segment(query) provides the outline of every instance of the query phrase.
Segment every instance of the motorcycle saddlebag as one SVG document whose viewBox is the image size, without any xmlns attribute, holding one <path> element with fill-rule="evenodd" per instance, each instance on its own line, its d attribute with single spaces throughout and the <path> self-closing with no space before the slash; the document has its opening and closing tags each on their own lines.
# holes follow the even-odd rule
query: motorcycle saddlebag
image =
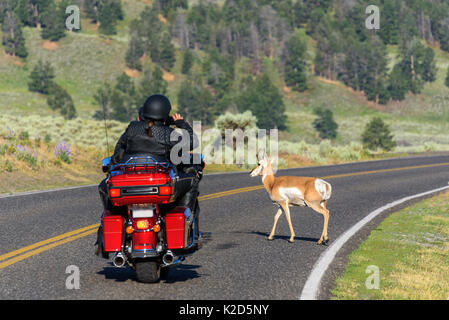
<svg viewBox="0 0 449 320">
<path fill-rule="evenodd" d="M 117 252 L 121 251 L 122 246 L 122 242 L 124 219 L 121 215 L 112 215 L 107 211 L 102 220 L 103 231 L 104 247 L 104 252 Z"/>
<path fill-rule="evenodd" d="M 194 218 L 192 213 L 190 209 L 185 207 L 177 207 L 172 210 L 166 214 L 165 218 L 166 240 L 168 249 L 184 249 L 188 248 L 193 245 L 194 237 Z"/>
<path fill-rule="evenodd" d="M 174 172 L 172 168 L 153 167 L 132 167 L 134 168 L 125 167 L 120 170 L 114 171 L 108 181 L 110 199 L 114 206 L 122 206 L 136 204 L 166 204 L 174 201 L 175 195 L 176 180 Z"/>
</svg>

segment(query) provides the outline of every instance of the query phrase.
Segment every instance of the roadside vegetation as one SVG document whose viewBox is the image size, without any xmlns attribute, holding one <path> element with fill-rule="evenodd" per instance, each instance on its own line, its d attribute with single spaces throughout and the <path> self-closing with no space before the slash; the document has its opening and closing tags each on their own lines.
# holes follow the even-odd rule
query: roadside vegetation
<svg viewBox="0 0 449 320">
<path fill-rule="evenodd" d="M 223 128 L 222 115 L 233 114 L 236 128 L 245 128 L 245 114 L 251 111 L 253 128 L 279 128 L 280 167 L 328 164 L 421 152 L 449 151 L 449 115 L 447 105 L 449 101 L 449 42 L 444 32 L 446 4 L 438 2 L 432 5 L 398 5 L 399 0 L 377 1 L 382 10 L 387 10 L 393 15 L 384 19 L 383 31 L 376 35 L 358 27 L 363 24 L 364 1 L 341 7 L 339 1 L 200 1 L 181 0 L 155 1 L 124 0 L 74 1 L 81 9 L 81 30 L 61 30 L 68 1 L 63 0 L 23 1 L 0 0 L 0 36 L 2 40 L 0 47 L 0 133 L 5 135 L 8 130 L 27 133 L 31 142 L 49 136 L 54 144 L 65 142 L 74 150 L 92 150 L 105 156 L 111 152 L 115 142 L 130 120 L 135 118 L 137 109 L 151 92 L 169 95 L 175 110 L 190 120 L 202 120 L 202 129 Z M 247 170 L 249 166 L 208 165 L 207 171 Z M 379 119 L 385 124 L 376 126 L 382 130 L 365 132 L 372 119 Z M 109 152 L 106 150 L 105 117 L 109 136 Z M 90 168 L 98 168 L 98 163 L 88 156 Z M 75 153 L 70 167 L 80 160 Z M 323 35 L 331 31 L 333 42 Z M 45 171 L 33 171 L 37 179 Z M 25 184 L 17 190 L 29 187 Z"/>
<path fill-rule="evenodd" d="M 333 299 L 344 300 L 388 300 L 447 300 L 449 296 L 449 283 L 446 278 L 449 273 L 449 209 L 447 205 L 449 201 L 449 191 L 416 204 L 393 214 L 386 218 L 350 256 L 345 272 L 336 282 L 336 286 L 332 291 Z M 365 271 L 371 266 L 379 267 L 379 288 L 368 289 L 365 283 L 370 274 Z"/>
</svg>

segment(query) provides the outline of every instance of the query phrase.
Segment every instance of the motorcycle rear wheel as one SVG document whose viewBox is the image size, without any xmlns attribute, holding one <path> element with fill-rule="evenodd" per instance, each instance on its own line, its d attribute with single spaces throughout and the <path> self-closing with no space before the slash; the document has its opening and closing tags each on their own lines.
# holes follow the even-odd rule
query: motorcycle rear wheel
<svg viewBox="0 0 449 320">
<path fill-rule="evenodd" d="M 159 281 L 161 276 L 161 270 L 160 263 L 159 263 L 155 261 L 146 260 L 142 260 L 140 261 L 136 261 L 135 266 L 136 273 L 138 281 L 144 283 L 155 283 Z"/>
</svg>

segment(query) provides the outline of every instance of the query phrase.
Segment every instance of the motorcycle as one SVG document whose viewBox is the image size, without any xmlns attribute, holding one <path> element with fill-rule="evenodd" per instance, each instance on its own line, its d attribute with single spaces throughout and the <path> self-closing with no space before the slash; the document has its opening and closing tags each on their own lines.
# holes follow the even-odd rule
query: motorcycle
<svg viewBox="0 0 449 320">
<path fill-rule="evenodd" d="M 110 167 L 111 158 L 104 159 L 102 163 L 103 171 L 108 174 L 107 180 L 109 197 L 113 205 L 124 209 L 122 214 L 115 214 L 106 210 L 101 219 L 100 229 L 104 254 L 114 253 L 112 261 L 115 267 L 121 268 L 127 265 L 135 269 L 138 282 L 153 283 L 159 281 L 161 276 L 165 276 L 170 268 L 179 264 L 199 249 L 195 233 L 197 225 L 195 216 L 188 207 L 174 206 L 176 192 L 177 172 L 176 166 L 168 162 L 158 162 L 149 156 L 131 158 L 124 163 Z"/>
</svg>

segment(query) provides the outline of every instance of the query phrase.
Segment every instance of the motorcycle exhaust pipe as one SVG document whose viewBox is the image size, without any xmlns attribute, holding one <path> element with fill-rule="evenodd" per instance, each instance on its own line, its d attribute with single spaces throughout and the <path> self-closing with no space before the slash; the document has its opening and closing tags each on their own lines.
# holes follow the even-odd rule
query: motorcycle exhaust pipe
<svg viewBox="0 0 449 320">
<path fill-rule="evenodd" d="M 166 254 L 162 257 L 162 262 L 163 260 L 164 265 L 169 266 L 167 265 L 172 265 L 178 263 L 178 261 L 180 261 L 178 257 L 174 255 L 172 251 L 168 250 Z"/>
<path fill-rule="evenodd" d="M 126 259 L 122 252 L 117 252 L 113 258 L 113 263 L 115 267 L 121 268 L 125 265 L 126 261 Z"/>
</svg>

